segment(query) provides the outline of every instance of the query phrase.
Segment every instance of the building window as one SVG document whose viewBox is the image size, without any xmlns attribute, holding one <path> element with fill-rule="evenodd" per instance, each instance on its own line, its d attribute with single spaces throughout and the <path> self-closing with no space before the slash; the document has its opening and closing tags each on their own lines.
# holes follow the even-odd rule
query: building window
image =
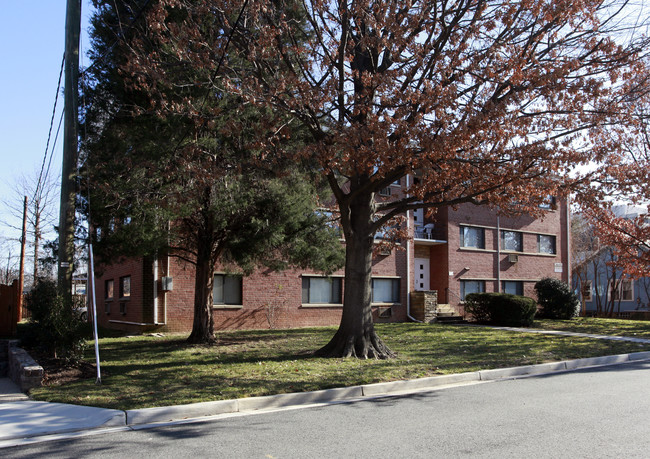
<svg viewBox="0 0 650 459">
<path fill-rule="evenodd" d="M 587 280 L 582 282 L 581 290 L 582 298 L 585 301 L 592 301 L 592 282 L 591 280 Z"/>
<path fill-rule="evenodd" d="M 119 297 L 122 298 L 126 298 L 130 297 L 131 293 L 130 289 L 131 283 L 131 276 L 125 276 L 120 278 L 119 289 Z"/>
<path fill-rule="evenodd" d="M 114 295 L 114 281 L 115 280 L 111 279 L 105 281 L 105 292 L 104 290 L 105 296 L 104 294 L 105 299 L 112 299 Z"/>
<path fill-rule="evenodd" d="M 513 231 L 502 231 L 501 234 L 502 248 L 504 251 L 508 251 L 523 252 L 523 235 L 521 232 Z"/>
<path fill-rule="evenodd" d="M 302 304 L 341 304 L 342 293 L 342 279 L 329 277 L 302 277 Z"/>
<path fill-rule="evenodd" d="M 633 301 L 633 281 L 630 279 L 620 279 L 615 282 L 615 289 L 611 280 L 609 283 L 609 290 L 610 298 L 616 301 Z"/>
<path fill-rule="evenodd" d="M 400 303 L 400 279 L 372 279 L 372 303 Z"/>
<path fill-rule="evenodd" d="M 461 301 L 465 300 L 466 296 L 472 293 L 485 293 L 485 281 L 475 280 L 461 280 L 460 283 Z"/>
<path fill-rule="evenodd" d="M 622 281 L 621 286 L 621 297 L 623 301 L 632 301 L 633 299 L 633 281 L 630 279 L 626 279 Z"/>
<path fill-rule="evenodd" d="M 218 274 L 214 276 L 213 291 L 213 305 L 242 305 L 242 276 Z"/>
<path fill-rule="evenodd" d="M 484 228 L 464 226 L 460 226 L 460 247 L 466 247 L 484 249 L 485 247 L 485 232 Z"/>
<path fill-rule="evenodd" d="M 127 303 L 125 302 L 120 302 L 119 305 L 119 310 L 121 315 L 126 315 L 127 307 Z"/>
<path fill-rule="evenodd" d="M 556 198 L 553 196 L 547 196 L 542 204 L 539 205 L 540 208 L 545 209 L 556 209 Z"/>
<path fill-rule="evenodd" d="M 552 254 L 556 254 L 556 237 L 549 235 L 538 235 L 537 237 L 538 253 Z"/>
<path fill-rule="evenodd" d="M 519 296 L 523 295 L 523 290 L 524 290 L 522 281 L 502 281 L 502 292 L 508 294 L 519 295 Z"/>
<path fill-rule="evenodd" d="M 112 302 L 109 301 L 105 302 L 105 314 L 110 315 L 111 303 Z"/>
</svg>

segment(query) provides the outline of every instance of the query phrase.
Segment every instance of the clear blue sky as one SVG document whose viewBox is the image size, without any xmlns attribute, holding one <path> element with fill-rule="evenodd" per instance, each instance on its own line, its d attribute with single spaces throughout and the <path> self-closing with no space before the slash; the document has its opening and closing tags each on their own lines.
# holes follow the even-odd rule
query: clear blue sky
<svg viewBox="0 0 650 459">
<path fill-rule="evenodd" d="M 0 74 L 0 184 L 0 221 L 8 218 L 6 208 L 1 203 L 2 199 L 14 197 L 12 186 L 20 175 L 38 174 L 44 155 L 62 58 L 64 53 L 66 0 L 38 0 L 33 2 L 19 1 L 3 1 L 0 19 L 0 60 L 2 67 Z M 89 46 L 86 32 L 91 11 L 90 0 L 82 0 L 82 36 L 81 43 L 82 65 L 89 65 L 85 53 Z M 60 183 L 62 137 L 60 133 L 53 159 L 53 173 Z M 52 137 L 54 136 L 64 101 L 60 94 Z M 14 233 L 0 224 L 0 238 L 15 237 Z M 6 259 L 4 252 L 0 246 L 0 257 Z"/>
</svg>

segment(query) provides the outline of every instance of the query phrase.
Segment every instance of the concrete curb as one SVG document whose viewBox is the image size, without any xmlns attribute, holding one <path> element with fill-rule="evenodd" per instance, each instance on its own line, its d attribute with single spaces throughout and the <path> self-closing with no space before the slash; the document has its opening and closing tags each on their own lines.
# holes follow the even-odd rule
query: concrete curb
<svg viewBox="0 0 650 459">
<path fill-rule="evenodd" d="M 500 369 L 482 370 L 478 372 L 481 381 L 491 381 L 521 376 L 536 375 L 551 373 L 561 371 L 566 371 L 566 362 L 551 362 L 548 363 L 524 366 Z"/>
<path fill-rule="evenodd" d="M 222 401 L 205 402 L 173 406 L 126 410 L 126 425 L 135 425 L 165 422 L 207 416 L 237 412 L 237 400 L 224 400 Z"/>
<path fill-rule="evenodd" d="M 577 359 L 578 360 L 567 361 L 566 364 L 567 370 L 579 369 L 587 367 L 600 366 L 614 364 L 629 362 L 630 360 L 630 354 L 622 354 L 620 355 L 604 356 L 600 357 Z"/>
<path fill-rule="evenodd" d="M 396 381 L 308 392 L 283 394 L 183 405 L 179 406 L 126 410 L 126 426 L 132 426 L 147 424 L 169 422 L 214 415 L 247 412 L 323 403 L 342 402 L 421 391 L 431 390 L 445 386 L 485 381 L 492 381 L 575 370 L 584 368 L 650 360 L 650 352 L 633 353 L 573 360 L 499 369 L 483 370 L 474 372 L 437 376 L 410 380 Z"/>
<path fill-rule="evenodd" d="M 362 397 L 363 393 L 360 386 L 347 387 L 330 389 L 308 392 L 282 394 L 258 397 L 237 399 L 239 411 L 253 411 L 293 406 L 332 402 L 355 399 Z"/>
<path fill-rule="evenodd" d="M 646 352 L 641 352 L 629 354 L 630 361 L 645 360 L 650 360 L 650 351 L 644 351 Z"/>
<path fill-rule="evenodd" d="M 442 386 L 476 381 L 480 381 L 479 372 L 472 372 L 470 373 L 463 373 L 429 377 L 411 380 L 406 380 L 372 384 L 360 386 L 362 388 L 364 397 L 370 397 L 400 392 L 417 391 L 436 388 Z"/>
</svg>

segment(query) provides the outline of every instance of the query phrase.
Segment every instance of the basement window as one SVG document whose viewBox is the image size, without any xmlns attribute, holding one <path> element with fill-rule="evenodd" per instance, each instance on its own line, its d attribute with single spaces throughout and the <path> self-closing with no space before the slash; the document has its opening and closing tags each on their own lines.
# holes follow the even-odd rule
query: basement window
<svg viewBox="0 0 650 459">
<path fill-rule="evenodd" d="M 465 301 L 466 296 L 472 293 L 485 293 L 485 281 L 481 280 L 461 280 L 460 283 L 461 300 Z"/>
<path fill-rule="evenodd" d="M 522 281 L 502 281 L 502 291 L 508 294 L 519 295 L 519 296 L 523 295 L 524 287 Z"/>
</svg>

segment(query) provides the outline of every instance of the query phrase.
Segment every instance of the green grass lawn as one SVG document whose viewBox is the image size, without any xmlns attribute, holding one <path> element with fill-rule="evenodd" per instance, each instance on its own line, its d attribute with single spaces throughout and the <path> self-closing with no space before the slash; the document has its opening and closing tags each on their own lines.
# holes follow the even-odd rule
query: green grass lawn
<svg viewBox="0 0 650 459">
<path fill-rule="evenodd" d="M 561 360 L 650 350 L 650 345 L 610 341 L 520 333 L 477 327 L 413 324 L 384 324 L 377 326 L 379 334 L 398 355 L 397 359 L 385 360 L 329 359 L 312 357 L 311 352 L 323 345 L 332 337 L 336 329 L 332 327 L 318 328 L 224 332 L 218 334 L 218 343 L 213 346 L 192 346 L 185 343 L 185 336 L 104 338 L 100 342 L 102 385 L 95 385 L 95 378 L 57 386 L 51 386 L 34 389 L 32 395 L 34 399 L 121 409 L 131 409 L 313 390 L 514 366 Z M 94 361 L 93 348 L 88 347 L 86 360 Z"/>
</svg>

